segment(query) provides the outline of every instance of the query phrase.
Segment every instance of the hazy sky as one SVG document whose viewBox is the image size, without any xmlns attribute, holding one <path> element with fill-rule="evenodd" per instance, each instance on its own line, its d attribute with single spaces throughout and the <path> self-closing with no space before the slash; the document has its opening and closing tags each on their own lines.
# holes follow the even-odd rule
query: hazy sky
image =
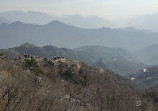
<svg viewBox="0 0 158 111">
<path fill-rule="evenodd" d="M 19 10 L 28 11 L 40 11 L 48 13 L 52 15 L 58 16 L 63 15 L 79 14 L 85 16 L 94 15 L 106 18 L 112 20 L 122 19 L 131 17 L 136 16 L 148 14 L 158 12 L 158 0 L 0 0 L 0 9 L 1 13 L 3 11 Z"/>
</svg>

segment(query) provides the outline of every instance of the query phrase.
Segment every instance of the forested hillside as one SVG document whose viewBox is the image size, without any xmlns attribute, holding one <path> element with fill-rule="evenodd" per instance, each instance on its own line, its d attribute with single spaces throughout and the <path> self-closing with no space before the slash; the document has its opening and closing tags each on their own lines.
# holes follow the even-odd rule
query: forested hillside
<svg viewBox="0 0 158 111">
<path fill-rule="evenodd" d="M 53 110 L 61 111 L 65 110 L 84 111 L 100 111 L 98 110 L 104 111 L 108 110 L 115 111 L 151 111 L 152 107 L 151 103 L 141 96 L 142 94 L 141 92 L 136 90 L 130 83 L 129 81 L 124 78 L 109 72 L 101 70 L 97 68 L 92 68 L 78 62 L 67 60 L 61 60 L 53 61 L 46 58 L 45 59 L 39 58 L 26 59 L 14 60 L 10 59 L 2 54 L 1 53 L 0 60 L 0 87 L 1 85 L 0 94 L 0 110 L 7 111 L 14 111 L 12 110 L 18 111 L 22 110 L 29 111 L 55 111 Z"/>
</svg>

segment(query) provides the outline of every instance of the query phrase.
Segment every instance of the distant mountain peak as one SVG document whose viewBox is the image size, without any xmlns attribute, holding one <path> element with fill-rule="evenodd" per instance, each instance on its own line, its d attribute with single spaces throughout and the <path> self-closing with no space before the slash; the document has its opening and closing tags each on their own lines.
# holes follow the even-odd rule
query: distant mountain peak
<svg viewBox="0 0 158 111">
<path fill-rule="evenodd" d="M 64 23 L 57 20 L 55 20 L 43 26 L 50 27 L 73 27 L 69 25 Z"/>
<path fill-rule="evenodd" d="M 43 48 L 57 48 L 55 46 L 49 45 L 45 45 L 47 46 L 43 46 Z"/>
<path fill-rule="evenodd" d="M 25 24 L 23 22 L 19 21 L 14 21 L 16 22 L 12 22 L 11 25 L 20 25 Z"/>
<path fill-rule="evenodd" d="M 98 29 L 102 30 L 112 30 L 112 28 L 106 27 L 102 27 Z"/>
<path fill-rule="evenodd" d="M 64 23 L 57 20 L 55 20 L 51 22 L 46 25 L 67 25 L 65 24 Z"/>
<path fill-rule="evenodd" d="M 37 47 L 34 45 L 29 43 L 25 43 L 20 46 L 28 48 L 33 47 Z"/>
</svg>

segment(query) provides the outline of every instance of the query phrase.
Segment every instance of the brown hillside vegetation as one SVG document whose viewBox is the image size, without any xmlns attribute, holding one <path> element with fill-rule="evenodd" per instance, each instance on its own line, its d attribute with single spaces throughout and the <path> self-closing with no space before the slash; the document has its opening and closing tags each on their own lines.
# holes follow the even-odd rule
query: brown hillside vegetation
<svg viewBox="0 0 158 111">
<path fill-rule="evenodd" d="M 45 58 L 46 59 L 16 60 L 11 60 L 6 57 L 1 55 L 0 58 L 0 111 L 152 111 L 152 107 L 150 103 L 146 99 L 141 97 L 141 93 L 136 91 L 133 87 L 128 84 L 127 80 L 121 77 L 109 72 L 104 71 L 100 71 L 100 69 L 94 68 L 89 67 L 83 64 L 73 61 L 65 60 L 67 61 L 51 61 Z"/>
</svg>

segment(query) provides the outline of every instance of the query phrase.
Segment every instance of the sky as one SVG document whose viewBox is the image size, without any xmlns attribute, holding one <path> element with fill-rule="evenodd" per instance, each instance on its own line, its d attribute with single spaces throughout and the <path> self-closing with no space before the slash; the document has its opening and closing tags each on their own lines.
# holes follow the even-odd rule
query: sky
<svg viewBox="0 0 158 111">
<path fill-rule="evenodd" d="M 0 0 L 0 12 L 7 11 L 19 10 L 24 11 L 39 11 L 47 13 L 51 15 L 57 16 L 66 15 L 79 14 L 83 16 L 87 16 L 94 15 L 111 20 L 122 20 L 127 18 L 149 14 L 158 12 L 158 0 Z"/>
</svg>

